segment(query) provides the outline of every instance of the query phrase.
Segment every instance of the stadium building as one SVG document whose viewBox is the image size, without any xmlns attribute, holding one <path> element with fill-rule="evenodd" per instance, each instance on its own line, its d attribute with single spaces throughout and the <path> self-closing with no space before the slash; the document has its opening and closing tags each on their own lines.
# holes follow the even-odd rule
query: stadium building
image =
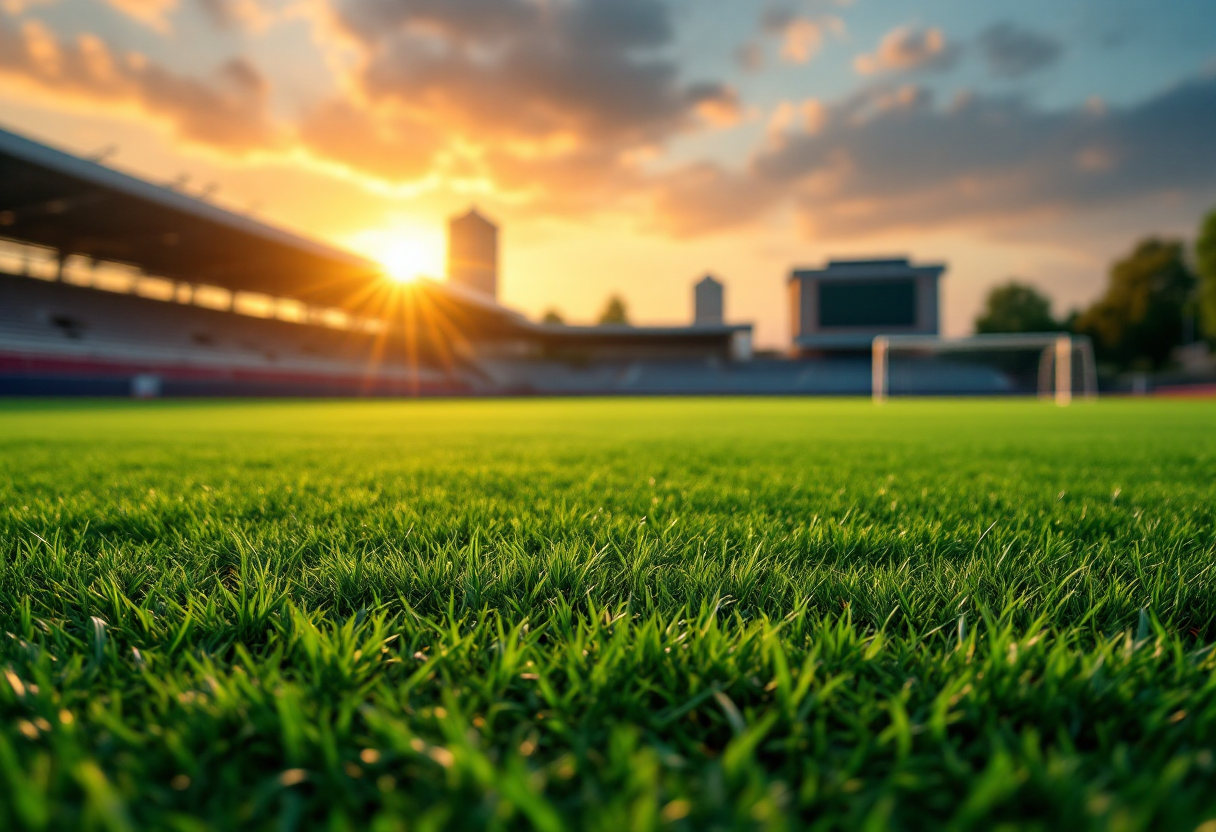
<svg viewBox="0 0 1216 832">
<path fill-rule="evenodd" d="M 912 265 L 907 259 L 833 260 L 823 269 L 794 269 L 789 277 L 789 299 L 794 350 L 803 356 L 868 353 L 874 338 L 880 335 L 916 335 L 937 336 L 939 332 L 939 281 L 946 268 L 944 264 Z"/>
<path fill-rule="evenodd" d="M 0 394 L 181 395 L 481 395 L 549 393 L 717 391 L 723 369 L 743 363 L 750 354 L 750 326 L 652 327 L 573 327 L 538 324 L 497 303 L 497 229 L 475 211 L 454 221 L 450 259 L 453 281 L 395 284 L 371 261 L 225 209 L 172 187 L 153 184 L 5 131 L 0 131 Z"/>
</svg>

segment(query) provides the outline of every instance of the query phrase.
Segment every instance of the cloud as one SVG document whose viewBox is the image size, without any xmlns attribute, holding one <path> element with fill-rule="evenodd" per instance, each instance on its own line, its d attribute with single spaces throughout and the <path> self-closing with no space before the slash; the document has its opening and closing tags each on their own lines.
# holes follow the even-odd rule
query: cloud
<svg viewBox="0 0 1216 832">
<path fill-rule="evenodd" d="M 277 144 L 282 136 L 267 114 L 268 84 L 258 70 L 244 58 L 235 58 L 223 64 L 207 79 L 181 75 L 136 53 L 116 54 L 96 36 L 84 34 L 63 45 L 42 23 L 31 19 L 16 30 L 0 19 L 0 75 L 54 98 L 96 105 L 116 105 L 134 108 L 171 126 L 176 134 L 186 139 L 237 153 Z"/>
<path fill-rule="evenodd" d="M 272 22 L 274 15 L 257 0 L 197 0 L 198 5 L 216 28 L 226 31 L 238 29 L 257 31 L 263 30 Z"/>
<path fill-rule="evenodd" d="M 783 100 L 777 105 L 769 119 L 767 126 L 767 136 L 770 147 L 776 147 L 782 144 L 792 135 L 817 133 L 824 125 L 827 115 L 827 109 L 819 100 L 811 98 L 798 103 Z"/>
<path fill-rule="evenodd" d="M 176 0 L 106 0 L 110 5 L 121 12 L 163 34 L 169 30 L 169 25 L 166 17 L 167 13 L 176 7 Z"/>
<path fill-rule="evenodd" d="M 695 101 L 694 110 L 704 122 L 717 127 L 728 127 L 739 123 L 743 115 L 741 101 L 733 88 L 710 85 L 695 85 L 689 89 L 691 100 Z"/>
<path fill-rule="evenodd" d="M 992 76 L 1004 78 L 1017 78 L 1047 67 L 1058 61 L 1063 51 L 1061 44 L 1052 37 L 1022 28 L 1012 22 L 1000 22 L 986 29 L 978 38 L 978 45 Z"/>
<path fill-rule="evenodd" d="M 672 33 L 665 5 L 655 0 L 584 0 L 547 4 L 525 0 L 347 0 L 338 8 L 342 21 L 364 46 L 366 63 L 359 80 L 369 98 L 429 112 L 453 131 L 535 141 L 563 134 L 577 141 L 661 136 L 686 123 L 697 107 L 714 98 L 728 100 L 728 89 L 714 84 L 681 85 L 675 63 L 665 58 L 645 56 L 670 41 Z"/>
<path fill-rule="evenodd" d="M 854 67 L 859 73 L 867 75 L 893 71 L 934 70 L 946 70 L 952 68 L 957 61 L 960 51 L 957 46 L 947 44 L 944 34 L 939 28 L 920 29 L 902 25 L 884 36 L 875 52 L 858 55 L 854 61 Z"/>
<path fill-rule="evenodd" d="M 843 33 L 844 25 L 840 18 L 829 15 L 814 18 L 799 14 L 786 6 L 770 6 L 763 11 L 760 22 L 761 31 L 765 34 L 780 39 L 780 57 L 789 63 L 802 64 L 808 62 L 818 53 L 828 33 L 839 35 Z"/>
<path fill-rule="evenodd" d="M 299 130 L 299 138 L 309 150 L 317 156 L 374 176 L 393 181 L 408 181 L 423 177 L 431 170 L 435 155 L 441 146 L 441 137 L 427 125 L 389 115 L 377 115 L 358 108 L 348 101 L 330 99 L 314 109 L 302 120 Z"/>
<path fill-rule="evenodd" d="M 741 108 L 734 91 L 722 83 L 685 81 L 667 49 L 675 37 L 667 3 L 655 0 L 334 0 L 332 21 L 358 51 L 359 60 L 348 82 L 367 106 L 429 128 L 442 136 L 446 146 L 492 183 L 519 181 L 524 170 L 531 178 L 520 186 L 532 199 L 559 198 L 564 204 L 581 193 L 602 195 L 607 186 L 627 180 L 623 173 L 637 155 L 681 132 L 736 122 Z M 586 174 L 586 186 L 569 194 L 555 194 L 556 188 L 567 187 L 572 169 Z"/>
<path fill-rule="evenodd" d="M 782 183 L 746 172 L 730 171 L 715 163 L 699 162 L 684 167 L 667 176 L 654 193 L 652 208 L 655 226 L 663 232 L 679 238 L 695 237 L 734 227 L 759 218 L 781 200 L 786 188 Z"/>
<path fill-rule="evenodd" d="M 808 62 L 818 51 L 823 42 L 823 30 L 820 24 L 808 18 L 799 16 L 786 8 L 769 8 L 763 13 L 761 23 L 763 32 L 781 38 L 780 56 L 788 62 L 800 64 Z"/>
<path fill-rule="evenodd" d="M 807 62 L 818 52 L 823 40 L 822 28 L 816 23 L 807 19 L 797 19 L 790 24 L 784 32 L 781 53 L 781 57 L 789 62 L 801 64 Z"/>
<path fill-rule="evenodd" d="M 668 0 L 324 0 L 321 39 L 341 93 L 328 92 L 293 118 L 271 116 L 271 85 L 249 60 L 237 57 L 206 75 L 186 74 L 142 55 L 125 53 L 92 34 L 66 40 L 33 20 L 20 29 L 0 19 L 0 76 L 20 87 L 86 107 L 109 106 L 165 124 L 178 136 L 228 153 L 303 151 L 312 158 L 388 184 L 426 188 L 446 186 L 496 194 L 527 213 L 615 210 L 648 194 L 646 169 L 674 135 L 736 124 L 744 111 L 735 91 L 723 83 L 684 78 L 671 51 L 674 35 Z M 196 0 L 215 26 L 223 29 L 257 25 L 258 0 Z"/>
<path fill-rule="evenodd" d="M 1216 78 L 1202 76 L 1133 106 L 1095 111 L 1088 107 L 1046 112 L 1017 97 L 965 96 L 939 107 L 928 92 L 912 86 L 869 90 L 827 108 L 816 130 L 787 132 L 781 142 L 767 143 L 740 172 L 704 165 L 669 177 L 655 197 L 662 223 L 675 233 L 701 233 L 751 221 L 782 205 L 794 205 L 812 235 L 834 237 L 962 225 L 992 230 L 1000 226 L 1069 214 L 1079 215 L 1166 194 L 1209 195 L 1216 186 Z"/>
</svg>

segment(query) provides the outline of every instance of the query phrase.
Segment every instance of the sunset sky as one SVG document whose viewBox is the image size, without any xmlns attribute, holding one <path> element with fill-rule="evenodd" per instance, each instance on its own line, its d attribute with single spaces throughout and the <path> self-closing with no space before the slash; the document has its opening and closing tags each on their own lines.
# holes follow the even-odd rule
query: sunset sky
<svg viewBox="0 0 1216 832">
<path fill-rule="evenodd" d="M 1110 261 L 1147 233 L 1193 237 L 1202 213 L 1216 205 L 1216 4 L 1210 0 L 1111 0 L 759 2 L 740 0 L 0 0 L 0 125 L 85 155 L 158 182 L 184 179 L 184 189 L 261 218 L 378 258 L 407 260 L 430 274 L 442 274 L 444 220 L 474 203 L 503 226 L 501 300 L 533 316 L 556 307 L 572 322 L 590 321 L 611 292 L 625 296 L 636 323 L 687 321 L 692 283 L 708 270 L 727 283 L 727 317 L 756 323 L 761 346 L 788 344 L 785 278 L 791 265 L 816 265 L 830 257 L 908 254 L 918 260 L 945 260 L 944 317 L 947 334 L 968 333 L 986 288 L 1015 274 L 1046 289 L 1061 313 L 1098 293 Z"/>
</svg>

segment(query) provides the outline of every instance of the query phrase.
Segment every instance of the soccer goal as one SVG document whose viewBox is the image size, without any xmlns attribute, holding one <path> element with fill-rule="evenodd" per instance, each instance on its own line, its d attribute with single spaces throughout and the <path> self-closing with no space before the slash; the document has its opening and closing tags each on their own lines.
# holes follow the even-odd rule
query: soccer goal
<svg viewBox="0 0 1216 832">
<path fill-rule="evenodd" d="M 872 343 L 872 393 L 874 402 L 880 403 L 893 395 L 1036 395 L 1042 399 L 1053 399 L 1058 405 L 1068 406 L 1076 394 L 1088 400 L 1097 398 L 1097 380 L 1092 345 L 1088 337 L 1059 333 L 1028 333 L 1024 334 L 987 334 L 955 339 L 909 335 L 886 335 L 875 337 Z"/>
</svg>

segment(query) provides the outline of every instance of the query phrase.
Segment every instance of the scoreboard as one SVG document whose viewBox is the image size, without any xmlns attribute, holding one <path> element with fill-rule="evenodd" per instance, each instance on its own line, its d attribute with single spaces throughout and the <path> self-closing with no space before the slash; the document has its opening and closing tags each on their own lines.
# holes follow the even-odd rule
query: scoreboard
<svg viewBox="0 0 1216 832">
<path fill-rule="evenodd" d="M 820 281 L 819 286 L 819 326 L 823 328 L 846 327 L 895 327 L 912 326 L 916 323 L 917 301 L 916 281 L 911 278 L 867 281 Z"/>
</svg>

